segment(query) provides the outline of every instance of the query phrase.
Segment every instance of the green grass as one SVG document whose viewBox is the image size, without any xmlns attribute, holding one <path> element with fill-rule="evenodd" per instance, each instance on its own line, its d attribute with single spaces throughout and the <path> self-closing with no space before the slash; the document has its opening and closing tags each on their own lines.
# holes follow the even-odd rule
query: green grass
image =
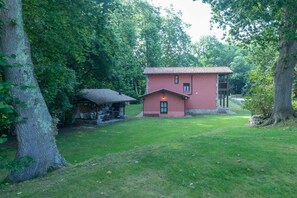
<svg viewBox="0 0 297 198">
<path fill-rule="evenodd" d="M 129 118 L 135 117 L 136 116 L 141 112 L 143 108 L 142 104 L 136 104 L 132 105 L 126 105 L 126 114 L 128 117 Z"/>
<path fill-rule="evenodd" d="M 73 166 L 50 173 L 44 177 L 18 184 L 5 184 L 0 187 L 0 197 L 138 197 L 295 197 L 297 193 L 297 140 L 297 128 L 289 125 L 275 128 L 252 128 L 248 127 L 249 114 L 232 103 L 232 109 L 240 114 L 234 115 L 206 115 L 187 118 L 140 118 L 97 128 L 93 130 L 80 129 L 73 132 L 62 133 L 57 136 L 57 143 L 60 151 Z M 132 117 L 142 108 L 130 106 L 135 110 Z"/>
</svg>

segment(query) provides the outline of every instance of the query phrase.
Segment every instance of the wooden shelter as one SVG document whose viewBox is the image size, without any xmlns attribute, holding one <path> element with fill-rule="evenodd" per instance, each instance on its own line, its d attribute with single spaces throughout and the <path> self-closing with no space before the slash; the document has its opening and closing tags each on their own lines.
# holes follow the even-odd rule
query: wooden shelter
<svg viewBox="0 0 297 198">
<path fill-rule="evenodd" d="M 78 110 L 75 117 L 81 120 L 95 120 L 99 123 L 116 119 L 125 119 L 125 103 L 135 101 L 135 99 L 119 92 L 114 91 L 109 89 L 84 89 L 80 91 L 80 98 L 78 101 Z"/>
</svg>

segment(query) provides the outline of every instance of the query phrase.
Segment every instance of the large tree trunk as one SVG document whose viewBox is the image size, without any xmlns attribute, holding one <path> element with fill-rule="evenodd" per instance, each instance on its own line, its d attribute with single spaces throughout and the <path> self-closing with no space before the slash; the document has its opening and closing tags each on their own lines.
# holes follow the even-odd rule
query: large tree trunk
<svg viewBox="0 0 297 198">
<path fill-rule="evenodd" d="M 9 175 L 9 179 L 16 182 L 22 181 L 46 174 L 46 173 L 51 166 L 55 168 L 63 166 L 65 162 L 64 158 L 60 155 L 55 142 L 52 119 L 49 113 L 43 97 L 34 74 L 30 51 L 29 43 L 26 34 L 25 35 L 22 14 L 22 4 L 21 0 L 6 0 L 6 8 L 1 11 L 0 16 L 4 23 L 3 30 L 1 37 L 1 49 L 7 56 L 16 55 L 16 58 L 9 58 L 10 63 L 18 66 L 10 68 L 6 68 L 4 72 L 5 80 L 9 81 L 17 86 L 11 90 L 11 94 L 26 103 L 26 107 L 17 106 L 20 122 L 16 126 L 16 131 L 18 143 L 18 149 L 16 159 L 19 159 L 23 157 L 29 157 L 33 159 L 33 163 L 27 168 L 18 172 L 13 172 Z M 20 89 L 24 86 L 29 86 L 32 88 Z"/>
<path fill-rule="evenodd" d="M 293 110 L 291 97 L 292 91 L 292 86 L 295 72 L 294 69 L 296 65 L 297 61 L 296 57 L 297 53 L 297 40 L 285 40 L 285 39 L 280 42 L 280 51 L 278 61 L 276 65 L 275 71 L 274 82 L 274 102 L 272 118 L 274 121 L 274 123 L 294 117 L 294 110 Z"/>
<path fill-rule="evenodd" d="M 294 77 L 295 69 L 297 62 L 297 44 L 296 35 L 297 23 L 295 18 L 297 10 L 297 5 L 295 4 L 292 6 L 286 7 L 283 9 L 284 13 L 283 25 L 280 30 L 280 39 L 279 46 L 280 48 L 278 61 L 276 65 L 275 71 L 274 82 L 274 100 L 273 107 L 272 120 L 276 123 L 283 120 L 290 119 L 296 116 L 294 110 L 292 106 L 292 89 Z"/>
</svg>

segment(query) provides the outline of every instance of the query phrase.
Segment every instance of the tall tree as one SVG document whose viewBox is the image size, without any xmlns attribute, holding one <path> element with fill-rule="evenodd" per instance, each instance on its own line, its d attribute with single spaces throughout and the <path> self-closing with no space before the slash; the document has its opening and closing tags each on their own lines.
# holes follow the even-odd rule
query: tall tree
<svg viewBox="0 0 297 198">
<path fill-rule="evenodd" d="M 44 97 L 50 112 L 53 118 L 64 119 L 65 111 L 70 110 L 72 106 L 71 101 L 72 96 L 78 87 L 78 83 L 83 82 L 82 78 L 86 79 L 84 82 L 88 80 L 85 76 L 92 76 L 97 70 L 93 66 L 91 59 L 94 57 L 96 36 L 95 37 L 96 30 L 95 26 L 102 24 L 96 20 L 101 17 L 100 12 L 103 8 L 94 1 L 84 0 L 76 1 L 62 0 L 58 1 L 46 0 L 42 1 L 30 0 L 23 0 L 23 15 L 25 26 L 25 30 L 28 35 L 30 43 L 35 73 Z"/>
<path fill-rule="evenodd" d="M 192 59 L 191 50 L 191 41 L 190 36 L 186 33 L 186 29 L 190 26 L 183 22 L 181 16 L 183 15 L 180 12 L 176 13 L 172 7 L 167 8 L 169 9 L 165 9 L 165 14 L 166 14 L 163 18 L 162 31 L 161 29 L 162 39 L 162 66 L 192 66 L 194 63 Z"/>
<path fill-rule="evenodd" d="M 218 23 L 223 27 L 229 26 L 230 30 L 229 33 L 234 39 L 248 42 L 257 43 L 263 45 L 268 41 L 276 41 L 279 45 L 279 57 L 275 67 L 274 84 L 274 93 L 273 112 L 270 120 L 275 123 L 284 120 L 292 118 L 296 115 L 293 110 L 291 97 L 294 71 L 297 61 L 296 54 L 297 56 L 297 4 L 296 0 L 273 0 L 269 1 L 263 0 L 240 0 L 236 1 L 222 0 L 204 0 L 202 1 L 208 3 L 212 6 L 213 16 L 213 20 Z"/>
<path fill-rule="evenodd" d="M 247 84 L 247 77 L 252 68 L 252 66 L 248 61 L 247 51 L 236 46 L 235 45 L 225 44 L 221 42 L 214 36 L 205 36 L 200 39 L 199 42 L 195 43 L 192 47 L 193 49 L 193 53 L 198 63 L 202 66 L 227 66 L 232 69 L 233 73 L 230 79 L 230 88 L 232 94 L 241 94 L 245 85 Z"/>
<path fill-rule="evenodd" d="M 114 65 L 113 56 L 118 48 L 114 46 L 117 41 L 113 38 L 113 33 L 109 31 L 108 24 L 109 21 L 108 14 L 113 12 L 115 8 L 119 5 L 118 0 L 76 0 L 72 1 L 68 0 L 61 0 L 57 1 L 49 0 L 38 1 L 34 0 L 23 0 L 23 14 L 25 26 L 25 30 L 28 35 L 31 47 L 32 59 L 36 76 L 50 113 L 54 119 L 58 118 L 63 125 L 63 121 L 74 121 L 71 119 L 71 113 L 67 114 L 73 106 L 73 102 L 74 96 L 78 89 L 89 87 L 106 87 L 110 84 L 109 79 L 110 68 Z"/>
<path fill-rule="evenodd" d="M 195 42 L 192 48 L 193 48 L 193 52 L 202 66 L 230 66 L 230 64 L 233 60 L 236 55 L 236 50 L 238 49 L 234 46 L 229 46 L 226 44 L 224 44 L 218 40 L 215 36 L 203 36 L 196 44 Z"/>
<path fill-rule="evenodd" d="M 230 64 L 230 67 L 233 72 L 233 73 L 230 78 L 230 89 L 232 94 L 241 94 L 243 93 L 243 89 L 248 82 L 248 77 L 249 73 L 252 69 L 252 65 L 247 61 L 247 56 L 239 55 L 240 56 L 236 56 Z"/>
<path fill-rule="evenodd" d="M 155 67 L 160 65 L 162 51 L 161 50 L 161 31 L 160 33 L 162 22 L 162 17 L 161 19 L 159 8 L 155 7 L 147 2 L 143 1 L 133 1 L 134 7 L 135 5 L 134 9 L 137 11 L 136 16 L 140 17 L 141 20 L 136 21 L 141 28 L 140 32 L 140 36 L 143 41 L 144 45 L 142 46 L 146 61 L 146 67 Z"/>
<path fill-rule="evenodd" d="M 136 97 L 144 93 L 145 87 L 145 77 L 142 70 L 146 67 L 171 66 L 189 66 L 193 65 L 190 46 L 191 41 L 185 30 L 187 26 L 181 19 L 181 15 L 175 12 L 172 8 L 164 10 L 164 14 L 161 15 L 160 8 L 154 6 L 143 0 L 127 0 L 121 2 L 118 8 L 109 13 L 107 18 L 108 20 L 106 25 L 107 31 L 112 38 L 111 46 L 113 50 L 112 56 L 113 64 L 112 72 L 109 73 L 108 85 L 115 89 L 121 89 L 125 92 Z"/>
<path fill-rule="evenodd" d="M 11 94 L 18 98 L 22 101 L 26 103 L 26 107 L 17 106 L 17 110 L 19 115 L 18 122 L 16 126 L 16 131 L 18 143 L 18 149 L 16 159 L 19 159 L 23 157 L 30 157 L 33 161 L 31 165 L 23 170 L 16 172 L 12 172 L 9 176 L 10 179 L 14 181 L 22 181 L 43 175 L 47 172 L 50 167 L 59 167 L 64 165 L 65 161 L 59 152 L 56 145 L 54 136 L 52 119 L 50 115 L 34 75 L 29 42 L 25 33 L 22 15 L 22 0 L 6 0 L 5 2 L 6 8 L 1 10 L 0 14 L 3 21 L 3 31 L 1 37 L 1 51 L 7 55 L 9 63 L 15 67 L 4 68 L 5 80 L 12 83 L 16 86 L 11 90 Z"/>
</svg>

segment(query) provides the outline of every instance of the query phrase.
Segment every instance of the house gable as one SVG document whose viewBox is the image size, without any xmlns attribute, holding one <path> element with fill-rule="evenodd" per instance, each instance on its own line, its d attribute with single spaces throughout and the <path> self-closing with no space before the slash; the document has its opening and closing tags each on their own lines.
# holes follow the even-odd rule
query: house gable
<svg viewBox="0 0 297 198">
<path fill-rule="evenodd" d="M 185 102 L 189 97 L 189 96 L 181 94 L 165 89 L 162 89 L 158 90 L 142 96 L 143 100 L 144 108 L 144 116 L 157 117 L 181 117 L 185 115 Z"/>
</svg>

